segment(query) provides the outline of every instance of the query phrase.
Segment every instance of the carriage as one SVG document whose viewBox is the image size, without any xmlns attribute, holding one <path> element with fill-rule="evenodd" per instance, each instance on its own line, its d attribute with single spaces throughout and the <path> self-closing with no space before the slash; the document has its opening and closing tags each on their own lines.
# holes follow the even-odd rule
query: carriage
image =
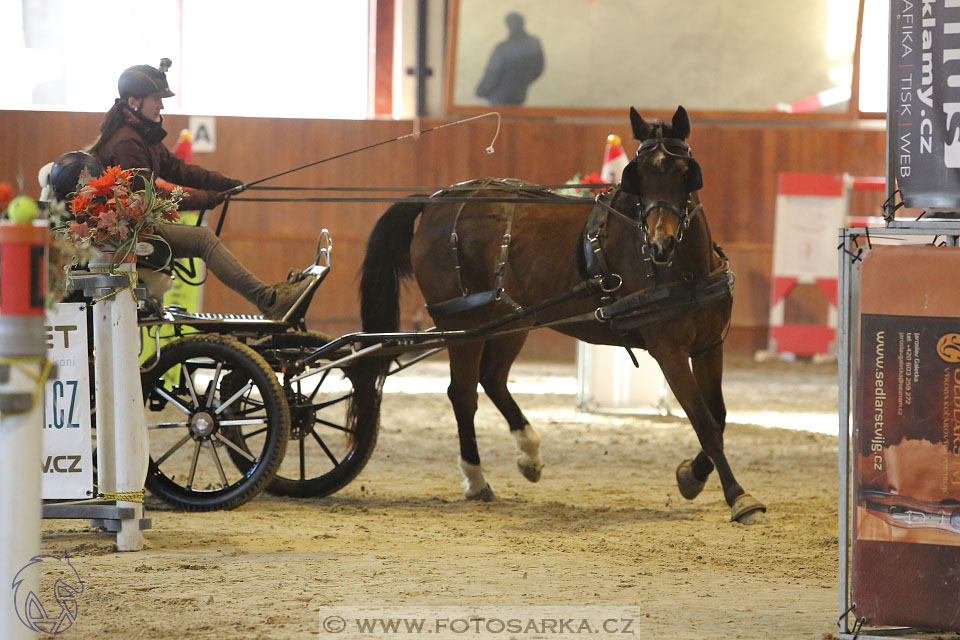
<svg viewBox="0 0 960 640">
<path fill-rule="evenodd" d="M 146 308 L 139 322 L 143 328 L 170 327 L 176 337 L 142 368 L 141 382 L 150 433 L 150 456 L 147 489 L 178 508 L 200 511 L 239 506 L 265 490 L 284 496 L 320 497 L 341 489 L 362 470 L 376 445 L 384 378 L 444 349 L 452 364 L 449 395 L 457 419 L 467 499 L 490 500 L 495 495 L 483 477 L 473 427 L 478 382 L 504 416 L 517 442 L 519 471 L 531 482 L 540 479 L 539 438 L 506 388 L 507 374 L 529 330 L 546 326 L 590 342 L 646 349 L 656 358 L 697 433 L 702 448 L 695 458 L 681 462 L 675 473 L 682 496 L 693 500 L 716 467 L 733 521 L 754 522 L 766 508 L 738 485 L 723 453 L 724 404 L 720 387 L 723 339 L 729 325 L 733 280 L 724 252 L 712 240 L 697 193 L 702 185 L 700 170 L 685 140 L 691 128 L 681 106 L 670 123 L 646 122 L 631 108 L 631 123 L 640 147 L 618 186 L 593 199 L 564 197 L 539 186 L 513 180 L 468 181 L 427 196 L 410 197 L 388 209 L 369 238 L 361 279 L 362 331 L 334 338 L 307 330 L 302 317 L 331 266 L 332 243 L 328 232 L 321 232 L 314 264 L 290 277 L 314 280 L 285 318 L 274 322 L 258 316 L 192 313 L 176 308 Z M 437 327 L 415 332 L 398 331 L 399 282 L 414 274 Z"/>
</svg>

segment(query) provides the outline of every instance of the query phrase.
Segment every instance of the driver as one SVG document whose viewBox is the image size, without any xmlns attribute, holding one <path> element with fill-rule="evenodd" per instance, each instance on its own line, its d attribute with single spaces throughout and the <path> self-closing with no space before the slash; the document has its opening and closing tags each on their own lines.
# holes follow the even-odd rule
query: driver
<svg viewBox="0 0 960 640">
<path fill-rule="evenodd" d="M 163 58 L 158 69 L 148 65 L 139 65 L 128 68 L 121 75 L 118 82 L 119 97 L 105 116 L 100 128 L 101 134 L 89 149 L 90 153 L 105 166 L 119 166 L 123 169 L 141 170 L 140 179 L 145 179 L 150 175 L 192 189 L 184 191 L 180 207 L 186 210 L 201 210 L 218 206 L 223 200 L 221 193 L 244 183 L 193 164 L 188 164 L 170 152 L 162 143 L 167 133 L 162 126 L 163 99 L 174 96 L 168 85 L 165 73 L 171 63 L 169 59 Z M 173 259 L 200 257 L 219 280 L 253 304 L 269 319 L 281 319 L 310 285 L 312 278 L 306 278 L 297 283 L 283 282 L 268 286 L 244 267 L 211 230 L 205 227 L 165 223 L 157 232 L 170 246 Z"/>
</svg>

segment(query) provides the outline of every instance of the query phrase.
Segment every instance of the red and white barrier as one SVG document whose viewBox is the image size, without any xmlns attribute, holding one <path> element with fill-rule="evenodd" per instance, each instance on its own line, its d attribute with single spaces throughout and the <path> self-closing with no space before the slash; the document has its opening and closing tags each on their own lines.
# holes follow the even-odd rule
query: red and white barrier
<svg viewBox="0 0 960 640">
<path fill-rule="evenodd" d="M 836 356 L 837 296 L 837 264 L 836 247 L 839 228 L 849 226 L 883 226 L 883 217 L 849 217 L 849 198 L 852 191 L 884 191 L 884 178 L 856 177 L 844 174 L 780 173 L 778 183 L 769 323 L 770 329 L 769 350 L 761 355 Z M 829 305 L 826 320 L 820 324 L 789 324 L 785 322 L 785 308 L 788 297 L 798 284 L 814 284 L 821 290 Z"/>
<path fill-rule="evenodd" d="M 615 134 L 611 134 L 607 137 L 602 166 L 600 173 L 601 182 L 606 183 L 618 183 L 621 179 L 622 173 L 629 161 L 619 136 Z"/>
</svg>

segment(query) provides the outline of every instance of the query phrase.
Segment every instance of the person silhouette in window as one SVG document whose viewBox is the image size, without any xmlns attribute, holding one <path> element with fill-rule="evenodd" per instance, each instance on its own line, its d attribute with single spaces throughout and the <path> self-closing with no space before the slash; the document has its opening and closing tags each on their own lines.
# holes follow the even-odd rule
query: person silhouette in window
<svg viewBox="0 0 960 640">
<path fill-rule="evenodd" d="M 497 44 L 491 55 L 482 79 L 476 89 L 475 94 L 484 99 L 490 104 L 522 105 L 526 100 L 528 87 L 541 75 L 544 69 L 544 58 L 540 40 L 526 32 L 524 28 L 524 18 L 520 13 L 512 12 L 506 15 L 505 21 L 510 34 L 507 39 Z"/>
</svg>

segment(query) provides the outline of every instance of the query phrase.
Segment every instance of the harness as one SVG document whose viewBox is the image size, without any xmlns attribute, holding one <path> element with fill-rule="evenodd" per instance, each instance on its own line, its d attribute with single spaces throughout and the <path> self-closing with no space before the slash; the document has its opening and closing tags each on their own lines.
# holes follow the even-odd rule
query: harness
<svg viewBox="0 0 960 640">
<path fill-rule="evenodd" d="M 581 234 L 585 279 L 566 292 L 524 309 L 507 294 L 504 285 L 504 274 L 509 255 L 515 203 L 508 207 L 497 264 L 494 270 L 495 288 L 488 291 L 470 293 L 463 284 L 460 263 L 460 239 L 457 228 L 465 202 L 461 202 L 455 215 L 450 240 L 461 296 L 426 307 L 434 319 L 469 311 L 498 302 L 505 302 L 514 310 L 513 319 L 519 319 L 576 297 L 600 296 L 600 304 L 593 312 L 541 325 L 550 326 L 591 321 L 608 322 L 615 333 L 624 337 L 627 331 L 696 311 L 732 295 L 734 277 L 725 255 L 717 244 L 714 248 L 722 264 L 706 278 L 698 280 L 684 279 L 665 284 L 655 283 L 656 272 L 645 241 L 642 250 L 645 274 L 650 286 L 624 296 L 618 295 L 624 279 L 611 270 L 604 249 L 610 215 L 615 216 L 646 238 L 644 220 L 631 218 L 610 205 L 616 193 L 608 192 L 598 196 Z M 441 197 L 454 189 L 462 195 L 464 185 L 471 185 L 470 196 L 485 188 L 515 192 L 522 188 L 525 195 L 530 194 L 529 183 L 517 180 L 489 179 L 457 184 L 450 189 L 438 191 L 434 196 Z M 554 193 L 537 190 L 533 194 L 545 198 L 558 198 Z M 703 208 L 699 205 L 691 209 L 687 207 L 690 219 Z"/>
</svg>

